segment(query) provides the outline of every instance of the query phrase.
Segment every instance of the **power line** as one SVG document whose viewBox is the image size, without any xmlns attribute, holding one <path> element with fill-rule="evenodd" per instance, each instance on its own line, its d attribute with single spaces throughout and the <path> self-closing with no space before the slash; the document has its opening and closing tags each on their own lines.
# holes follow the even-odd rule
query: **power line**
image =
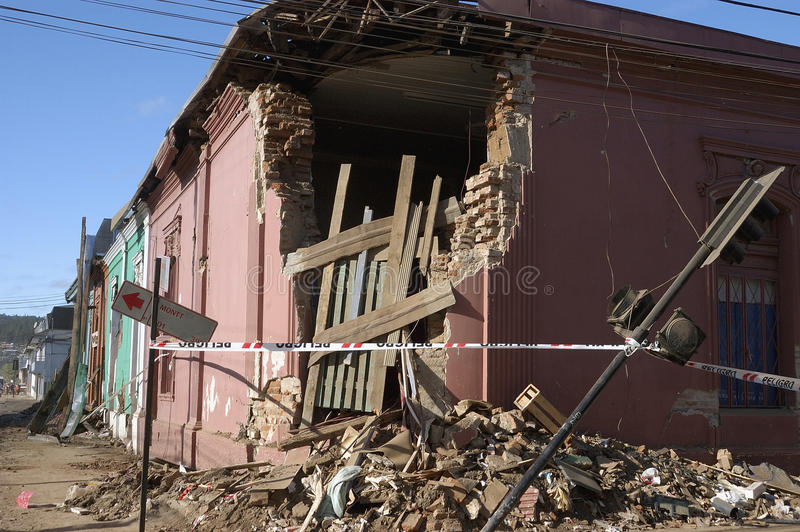
<svg viewBox="0 0 800 532">
<path fill-rule="evenodd" d="M 547 34 L 543 32 L 518 29 L 514 29 L 513 34 L 541 38 L 546 37 L 551 40 L 595 46 L 605 46 L 604 42 L 593 40 L 569 38 Z M 460 31 L 434 30 L 429 27 L 410 25 L 399 21 L 388 22 L 378 18 L 377 23 L 387 25 L 396 33 L 399 26 L 413 31 L 430 31 L 455 38 L 460 37 Z M 709 61 L 708 59 L 669 52 L 638 48 L 627 45 L 616 45 L 616 50 L 626 50 L 670 57 Z M 319 0 L 282 0 L 280 4 L 306 9 L 325 5 Z M 774 61 L 790 62 L 794 64 L 800 64 L 800 62 L 780 57 L 754 54 L 723 49 L 713 49 L 721 52 L 762 58 Z M 800 72 L 776 69 L 748 63 L 736 63 L 720 60 L 710 61 L 737 66 L 743 66 L 785 73 L 800 74 Z M 83 0 L 127 9 L 142 10 L 142 8 L 121 2 L 111 2 L 107 0 Z M 407 21 L 415 21 L 428 24 L 442 22 L 438 18 L 414 15 L 402 20 Z M 467 25 L 473 29 L 484 29 L 498 31 L 495 26 L 470 22 L 451 21 L 448 23 Z M 480 41 L 505 46 L 510 44 L 507 40 L 491 37 L 479 36 Z M 343 6 L 336 11 L 352 15 L 360 15 L 363 11 L 355 6 Z M 258 18 L 286 25 L 287 20 L 262 14 Z M 202 9 L 210 9 L 188 2 L 177 2 L 173 0 L 157 0 Z M 690 47 L 698 47 L 706 51 L 709 47 L 692 43 L 665 41 L 671 44 L 678 44 Z M 186 15 L 159 11 L 158 14 L 182 18 Z M 642 38 L 643 36 L 621 32 L 610 32 L 624 36 Z M 522 18 L 523 21 L 535 21 L 546 22 L 558 25 L 563 23 Z M 361 46 L 380 49 L 381 47 L 368 46 L 361 43 L 347 43 L 353 46 Z M 338 32 L 357 34 L 356 31 L 337 28 Z M 386 39 L 405 42 L 405 39 L 381 36 Z M 398 0 L 403 3 L 420 6 L 410 0 Z M 322 26 L 304 22 L 304 26 L 322 28 Z M 203 19 L 220 25 L 226 23 L 209 19 Z M 463 6 L 450 6 L 454 9 L 470 9 Z M 263 6 L 267 4 L 253 1 L 253 5 Z M 585 28 L 594 31 L 609 31 L 596 28 Z M 319 39 L 330 42 L 342 42 L 329 39 Z M 220 2 L 232 5 L 242 5 L 229 2 Z M 476 38 L 473 32 L 470 38 Z M 206 0 L 218 2 L 221 0 Z"/>
<path fill-rule="evenodd" d="M 735 120 L 716 117 L 701 116 L 642 109 L 637 109 L 639 112 L 664 116 L 693 119 L 707 122 L 719 122 L 737 124 L 739 130 L 743 126 L 764 126 L 770 128 L 785 128 L 798 129 L 800 126 L 762 122 Z M 238 58 L 231 60 L 231 63 L 244 65 L 263 69 L 303 75 L 325 79 L 326 75 L 307 70 L 285 67 L 278 65 L 267 65 L 258 61 Z M 211 58 L 216 56 L 205 52 L 195 51 L 170 46 L 170 50 L 165 50 L 160 47 L 169 46 L 154 43 L 149 46 L 138 44 L 148 42 L 144 41 L 129 42 L 134 40 L 125 39 L 121 44 L 126 44 L 161 51 L 166 51 L 205 58 Z M 548 99 L 567 103 L 599 106 L 598 103 L 546 96 L 537 92 L 537 98 Z M 85 32 L 76 29 L 89 37 L 117 42 L 117 39 L 108 39 L 91 32 Z M 376 82 L 374 80 L 369 83 L 375 86 L 390 88 L 397 88 L 394 84 Z M 50 29 L 52 25 L 41 23 L 35 23 L 43 25 L 44 29 Z M 351 67 L 355 70 L 364 70 L 357 67 Z M 395 74 L 396 77 L 405 78 L 407 77 Z M 351 83 L 358 82 L 347 80 L 341 80 Z M 614 106 L 609 107 L 622 109 L 622 107 Z"/>
<path fill-rule="evenodd" d="M 103 40 L 110 39 L 114 42 L 164 51 L 168 51 L 205 58 L 213 57 L 210 53 L 196 50 L 137 40 L 117 38 L 91 32 L 84 32 L 88 36 Z M 151 36 L 207 46 L 216 47 L 220 46 L 212 43 L 159 34 L 100 24 L 36 12 L 28 12 L 42 16 L 51 16 L 58 19 L 65 20 Z M 272 65 L 256 60 L 240 58 L 235 58 L 230 62 L 265 69 L 322 78 L 327 76 L 313 71 L 286 67 L 279 64 Z M 706 120 L 730 122 L 743 125 L 761 125 L 769 127 L 796 127 L 796 126 L 758 122 L 746 122 L 738 120 L 729 120 L 713 117 L 705 117 L 661 112 L 667 116 L 686 117 L 701 120 Z M 463 84 L 456 84 L 397 74 L 383 74 L 400 79 L 407 79 L 415 81 L 431 81 L 463 88 L 469 88 L 493 94 L 497 91 Z M 349 65 L 344 66 L 334 61 L 321 61 L 292 57 L 281 53 L 282 58 L 292 59 L 325 66 L 336 67 L 358 71 L 367 70 L 362 68 Z M 373 80 L 370 84 L 392 88 L 396 88 L 394 84 L 377 82 Z M 229 47 L 233 51 L 259 54 L 252 50 Z M 34 24 L 39 24 L 48 29 L 53 25 L 32 21 L 28 21 Z M 656 112 L 641 109 L 641 112 Z M 82 32 L 84 30 L 67 30 Z M 17 11 L 27 11 L 10 8 Z M 571 102 L 575 103 L 588 103 L 586 102 Z"/>
<path fill-rule="evenodd" d="M 758 9 L 784 14 L 796 16 L 800 16 L 800 12 L 793 11 L 777 8 L 744 2 L 736 0 L 718 0 L 718 1 L 729 4 Z"/>
<path fill-rule="evenodd" d="M 619 37 L 623 37 L 699 50 L 786 63 L 800 66 L 800 60 L 793 59 L 722 48 L 683 41 L 680 41 L 594 27 L 530 17 L 526 17 L 502 14 L 501 17 L 505 20 L 528 25 L 534 23 L 599 33 Z M 460 4 L 456 6 L 445 6 L 459 12 L 484 17 L 493 13 Z M 282 5 L 294 5 L 302 8 L 315 4 L 323 7 L 323 0 L 280 0 Z M 422 6 L 430 3 L 424 0 L 397 0 L 398 2 L 413 6 Z M 442 22 L 438 18 L 415 15 L 408 19 L 429 22 Z M 473 28 L 482 28 L 497 29 L 489 24 L 480 24 L 470 21 L 469 25 Z M 748 63 L 744 63 L 737 66 L 747 66 L 753 68 L 765 68 L 761 65 L 755 65 Z M 526 30 L 514 29 L 513 33 L 520 35 L 527 35 Z M 254 4 L 262 6 L 271 5 L 263 2 L 247 0 Z M 639 49 L 639 51 L 650 53 L 660 53 L 649 49 Z M 684 56 L 695 59 L 703 60 L 703 58 L 691 56 Z M 596 46 L 605 44 L 595 40 Z M 549 34 L 548 38 L 555 38 Z M 384 23 L 380 19 L 378 23 Z M 679 53 L 674 56 L 680 57 Z"/>
<path fill-rule="evenodd" d="M 766 80 L 691 69 L 670 65 L 671 71 L 731 79 L 751 82 L 756 81 L 760 83 L 787 88 L 793 86 L 800 88 L 800 84 L 792 84 L 773 82 Z M 338 44 L 348 44 L 352 46 L 386 51 L 394 55 L 409 55 L 409 52 L 403 52 L 390 48 L 365 44 L 361 42 L 350 42 L 333 39 L 329 37 L 318 40 Z M 695 88 L 699 86 L 730 92 L 745 94 L 757 93 L 750 86 L 748 91 L 736 88 L 692 82 L 685 82 L 676 80 L 672 83 L 677 83 Z M 567 39 L 550 36 L 551 40 L 561 40 L 565 42 L 595 46 L 602 43 L 598 41 Z M 118 2 L 110 2 L 106 0 L 84 0 L 122 8 L 142 9 L 135 6 Z M 559 52 L 575 56 L 586 57 L 596 57 L 592 55 L 571 50 L 563 49 Z M 204 6 L 200 6 L 186 2 L 176 2 L 172 0 L 157 0 L 202 9 L 209 9 Z M 266 20 L 277 23 L 287 23 L 283 19 L 261 15 L 261 21 Z M 652 68 L 653 64 L 637 61 L 627 58 L 625 62 L 631 64 L 635 64 Z M 382 38 L 398 42 L 407 42 L 407 40 L 399 37 L 382 36 Z M 338 32 L 356 35 L 358 31 L 336 28 Z M 158 11 L 157 14 L 165 16 L 174 16 L 183 17 L 183 15 L 178 15 L 170 12 Z M 485 56 L 502 58 L 502 54 L 483 52 Z M 537 32 L 525 32 L 531 36 L 544 37 L 545 33 Z M 302 38 L 306 36 L 286 31 L 285 34 L 294 37 Z M 418 26 L 411 26 L 405 25 L 404 27 L 413 28 L 418 31 L 429 29 Z M 324 26 L 306 22 L 307 27 L 323 28 Z M 635 48 L 615 46 L 620 50 L 624 49 L 635 51 Z M 786 99 L 800 100 L 800 97 L 781 96 Z M 291 4 L 291 0 L 284 0 L 283 4 Z M 495 39 L 491 40 L 496 43 L 505 42 Z M 351 14 L 355 15 L 359 12 L 351 10 Z M 459 61 L 458 55 L 451 59 Z M 451 36 L 455 37 L 456 33 L 450 32 Z M 392 29 L 396 33 L 396 28 L 393 24 Z M 682 57 L 675 54 L 674 57 Z M 431 21 L 436 19 L 427 18 Z M 671 54 L 663 54 L 668 56 Z"/>
<path fill-rule="evenodd" d="M 55 298 L 63 297 L 63 293 L 55 293 L 50 295 L 40 295 L 32 296 L 23 295 L 16 297 L 11 297 L 0 299 L 0 304 L 11 302 L 33 301 L 40 300 L 51 300 Z"/>
</svg>

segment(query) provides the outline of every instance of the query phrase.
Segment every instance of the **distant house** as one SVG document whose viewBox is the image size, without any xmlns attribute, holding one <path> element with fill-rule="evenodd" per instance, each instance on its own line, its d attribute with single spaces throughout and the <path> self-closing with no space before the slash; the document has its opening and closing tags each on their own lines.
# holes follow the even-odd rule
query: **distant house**
<svg viewBox="0 0 800 532">
<path fill-rule="evenodd" d="M 37 399 L 42 399 L 61 368 L 69 352 L 72 334 L 73 316 L 73 308 L 70 304 L 56 307 L 34 326 L 34 336 L 26 348 L 24 360 L 20 367 L 20 373 L 26 372 L 28 377 L 27 390 L 30 395 Z"/>
</svg>

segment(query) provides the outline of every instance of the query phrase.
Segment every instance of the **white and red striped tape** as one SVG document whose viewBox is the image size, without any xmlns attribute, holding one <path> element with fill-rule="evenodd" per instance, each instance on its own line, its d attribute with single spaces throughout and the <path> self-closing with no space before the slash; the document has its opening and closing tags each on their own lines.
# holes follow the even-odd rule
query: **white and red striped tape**
<svg viewBox="0 0 800 532">
<path fill-rule="evenodd" d="M 733 378 L 747 382 L 762 384 L 786 390 L 800 391 L 800 380 L 783 376 L 734 368 L 726 367 L 703 363 L 688 361 L 686 366 L 719 374 L 719 375 Z"/>
<path fill-rule="evenodd" d="M 163 351 L 194 351 L 235 352 L 252 351 L 267 352 L 272 351 L 295 352 L 379 351 L 401 349 L 442 349 L 447 348 L 470 349 L 501 349 L 556 350 L 635 351 L 640 345 L 632 345 L 631 340 L 626 340 L 626 345 L 598 344 L 500 343 L 380 343 L 372 342 L 350 343 L 285 343 L 263 342 L 151 342 L 150 348 Z M 757 383 L 788 390 L 800 391 L 800 379 L 709 364 L 689 361 L 686 366 L 749 382 Z M 655 345 L 648 349 L 658 349 Z"/>
<path fill-rule="evenodd" d="M 475 349 L 514 349 L 551 350 L 556 349 L 619 351 L 627 349 L 625 345 L 591 344 L 547 344 L 525 343 L 378 343 L 371 342 L 355 343 L 278 343 L 256 342 L 151 342 L 150 347 L 159 350 L 182 351 L 258 351 L 323 352 L 346 351 L 375 351 L 401 349 L 435 349 L 452 348 Z"/>
</svg>

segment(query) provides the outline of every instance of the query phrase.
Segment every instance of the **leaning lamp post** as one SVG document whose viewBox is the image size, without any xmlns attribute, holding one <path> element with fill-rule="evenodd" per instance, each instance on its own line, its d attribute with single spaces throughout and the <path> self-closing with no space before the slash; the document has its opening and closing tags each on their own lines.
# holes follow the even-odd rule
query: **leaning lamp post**
<svg viewBox="0 0 800 532">
<path fill-rule="evenodd" d="M 649 307 L 649 312 L 635 327 L 626 341 L 628 348 L 619 352 L 597 380 L 521 480 L 505 497 L 482 529 L 482 532 L 489 532 L 495 530 L 512 508 L 517 505 L 521 496 L 552 457 L 611 378 L 622 366 L 630 355 L 638 349 L 648 336 L 650 329 L 695 271 L 714 262 L 720 256 L 731 262 L 740 262 L 744 257 L 744 245 L 759 238 L 763 233 L 760 227 L 761 222 L 774 218 L 779 211 L 763 197 L 785 167 L 780 167 L 756 180 L 749 178 L 745 180 L 699 239 L 700 246 L 691 259 L 656 303 Z M 679 308 L 658 336 L 669 335 L 669 327 L 672 322 L 679 329 L 686 329 L 685 325 L 688 320 Z M 652 354 L 684 365 L 702 339 L 702 331 L 699 337 L 695 337 L 695 347 L 676 356 L 663 356 L 656 352 Z"/>
</svg>

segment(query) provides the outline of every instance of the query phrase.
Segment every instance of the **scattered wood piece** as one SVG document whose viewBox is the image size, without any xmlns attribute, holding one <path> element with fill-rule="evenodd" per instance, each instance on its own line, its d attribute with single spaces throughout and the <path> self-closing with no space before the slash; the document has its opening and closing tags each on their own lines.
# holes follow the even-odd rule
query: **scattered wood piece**
<svg viewBox="0 0 800 532">
<path fill-rule="evenodd" d="M 215 471 L 224 471 L 222 470 L 232 471 L 242 469 L 252 469 L 265 466 L 271 466 L 275 464 L 270 461 L 261 461 L 257 462 L 251 462 L 219 467 L 187 472 L 184 476 L 192 477 Z"/>
<path fill-rule="evenodd" d="M 565 421 L 565 417 L 549 402 L 533 384 L 529 384 L 515 400 L 514 403 L 521 411 L 526 412 L 533 416 L 542 426 L 552 434 L 556 434 Z"/>
<path fill-rule="evenodd" d="M 739 474 L 717 467 L 691 460 L 688 460 L 691 464 L 699 466 L 701 465 L 705 467 L 719 472 L 732 477 L 737 478 L 751 482 L 758 479 Z M 769 481 L 763 481 L 768 487 L 787 493 L 800 496 L 800 491 L 792 488 L 784 487 Z"/>
<path fill-rule="evenodd" d="M 319 425 L 306 428 L 295 434 L 277 443 L 278 450 L 284 451 L 298 447 L 340 436 L 349 427 L 360 428 L 373 416 L 367 415 L 355 418 L 351 418 L 326 426 Z"/>
<path fill-rule="evenodd" d="M 299 531 L 300 532 L 305 532 L 324 499 L 325 491 L 322 472 L 317 468 L 317 472 L 309 478 L 310 484 L 312 488 L 314 497 L 314 501 Z"/>
</svg>

